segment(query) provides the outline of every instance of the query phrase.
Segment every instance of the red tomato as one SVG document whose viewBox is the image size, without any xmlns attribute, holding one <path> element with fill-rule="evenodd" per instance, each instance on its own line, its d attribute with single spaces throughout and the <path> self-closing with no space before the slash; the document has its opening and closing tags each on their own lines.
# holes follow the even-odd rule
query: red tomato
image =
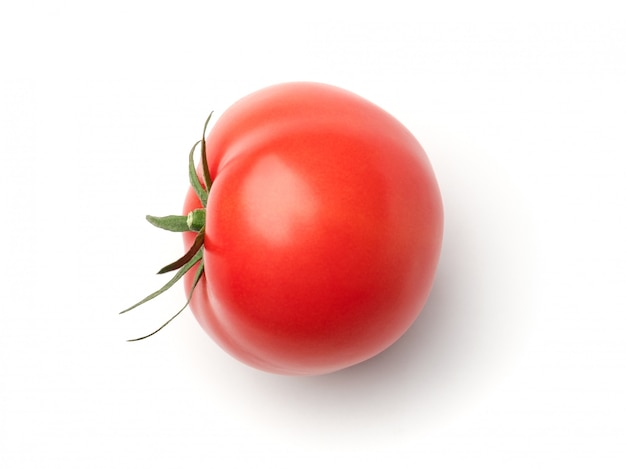
<svg viewBox="0 0 626 469">
<path fill-rule="evenodd" d="M 395 118 L 363 98 L 339 88 L 315 83 L 287 83 L 263 89 L 238 101 L 222 115 L 206 138 L 206 155 L 213 184 L 208 197 L 204 246 L 205 270 L 192 296 L 190 307 L 202 327 L 224 350 L 243 362 L 265 371 L 283 374 L 321 374 L 335 371 L 371 358 L 395 342 L 416 319 L 431 289 L 441 246 L 443 217 L 440 193 L 427 156 L 414 136 Z M 191 188 L 184 203 L 184 214 L 202 205 Z M 189 295 L 196 266 L 184 278 Z M 187 249 L 193 242 L 195 233 L 188 232 L 183 235 Z"/>
</svg>

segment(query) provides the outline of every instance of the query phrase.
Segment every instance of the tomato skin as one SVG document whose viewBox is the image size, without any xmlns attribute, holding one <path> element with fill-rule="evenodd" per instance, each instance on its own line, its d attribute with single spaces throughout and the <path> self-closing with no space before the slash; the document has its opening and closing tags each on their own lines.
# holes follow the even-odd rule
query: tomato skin
<svg viewBox="0 0 626 469">
<path fill-rule="evenodd" d="M 207 203 L 207 220 L 204 250 L 205 272 L 193 294 L 190 306 L 200 324 L 219 345 L 236 358 L 258 369 L 281 374 L 324 374 L 344 368 L 373 357 L 396 341 L 416 319 L 430 292 L 440 252 L 443 226 L 442 202 L 436 180 L 425 152 L 410 132 L 392 116 L 361 97 L 332 86 L 315 83 L 287 83 L 262 89 L 236 102 L 218 120 L 206 138 L 207 158 L 213 183 Z M 191 188 L 184 203 L 184 214 L 202 205 Z M 189 294 L 195 267 L 184 279 Z M 187 249 L 193 241 L 194 233 L 183 234 Z"/>
</svg>

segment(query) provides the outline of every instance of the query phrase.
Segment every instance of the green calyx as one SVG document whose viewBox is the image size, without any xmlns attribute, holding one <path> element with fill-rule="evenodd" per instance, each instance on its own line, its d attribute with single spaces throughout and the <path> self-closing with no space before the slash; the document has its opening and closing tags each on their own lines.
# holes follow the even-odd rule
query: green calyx
<svg viewBox="0 0 626 469">
<path fill-rule="evenodd" d="M 192 211 L 186 215 L 173 215 L 161 217 L 156 217 L 149 215 L 145 218 L 153 225 L 164 230 L 175 232 L 197 232 L 194 242 L 190 248 L 182 257 L 160 269 L 157 273 L 161 274 L 176 271 L 175 275 L 160 289 L 152 293 L 134 305 L 120 312 L 120 314 L 128 312 L 162 294 L 182 278 L 195 266 L 197 266 L 190 293 L 184 306 L 166 322 L 152 333 L 129 341 L 136 341 L 144 339 L 153 335 L 162 329 L 187 308 L 195 289 L 204 272 L 204 265 L 203 252 L 206 218 L 206 207 L 209 193 L 212 183 L 208 168 L 205 139 L 207 126 L 212 116 L 211 112 L 204 125 L 202 139 L 197 141 L 193 146 L 189 154 L 189 177 L 190 183 L 203 207 Z M 195 165 L 194 156 L 199 144 L 201 149 L 201 158 L 202 174 L 205 184 L 203 185 L 198 176 Z"/>
</svg>

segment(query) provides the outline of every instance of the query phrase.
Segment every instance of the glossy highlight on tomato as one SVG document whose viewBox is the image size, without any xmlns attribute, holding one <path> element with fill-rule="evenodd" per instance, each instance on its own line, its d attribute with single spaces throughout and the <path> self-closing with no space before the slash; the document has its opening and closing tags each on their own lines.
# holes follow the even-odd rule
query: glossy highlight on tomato
<svg viewBox="0 0 626 469">
<path fill-rule="evenodd" d="M 412 325 L 426 301 L 434 280 L 442 240 L 443 212 L 439 189 L 427 156 L 415 137 L 395 118 L 372 103 L 348 91 L 325 84 L 300 82 L 274 85 L 242 98 L 220 116 L 206 137 L 206 161 L 212 182 L 206 204 L 206 222 L 202 249 L 203 269 L 194 287 L 197 264 L 183 276 L 187 295 L 191 294 L 190 307 L 201 326 L 226 352 L 252 367 L 279 374 L 305 375 L 329 373 L 362 362 L 388 348 Z M 184 202 L 183 215 L 203 206 L 195 190 L 190 187 Z M 183 233 L 185 248 L 191 248 L 197 233 L 190 231 Z"/>
</svg>

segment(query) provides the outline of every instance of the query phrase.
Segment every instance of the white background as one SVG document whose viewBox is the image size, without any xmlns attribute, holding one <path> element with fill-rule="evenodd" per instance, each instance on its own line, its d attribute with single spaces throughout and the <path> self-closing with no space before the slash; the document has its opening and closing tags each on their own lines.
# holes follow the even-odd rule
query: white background
<svg viewBox="0 0 626 469">
<path fill-rule="evenodd" d="M 4 2 L 0 10 L 0 209 L 3 236 L 0 246 L 0 464 L 3 468 L 336 467 L 626 467 L 626 226 L 625 222 L 626 36 L 622 9 L 603 1 L 459 2 L 215 2 L 53 1 Z M 274 376 L 240 365 L 211 342 L 187 312 L 151 340 L 130 344 L 124 340 L 151 331 L 185 300 L 180 286 L 151 305 L 122 317 L 117 312 L 161 285 L 154 270 L 182 253 L 179 237 L 151 228 L 142 217 L 179 211 L 186 188 L 186 157 L 209 111 L 219 114 L 237 99 L 263 86 L 290 80 L 317 80 L 348 88 L 387 109 L 413 131 L 430 156 L 441 186 L 446 210 L 446 230 L 440 267 L 431 299 L 415 325 L 395 346 L 369 362 L 329 376 L 300 378 Z"/>
</svg>

